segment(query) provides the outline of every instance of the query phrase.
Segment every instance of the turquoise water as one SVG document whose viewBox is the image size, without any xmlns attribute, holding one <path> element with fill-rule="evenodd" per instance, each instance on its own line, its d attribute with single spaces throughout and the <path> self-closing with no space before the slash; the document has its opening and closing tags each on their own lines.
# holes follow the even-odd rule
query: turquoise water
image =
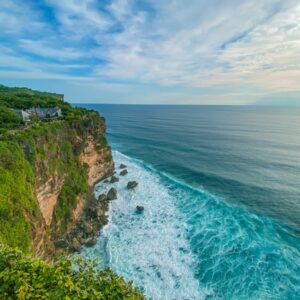
<svg viewBox="0 0 300 300">
<path fill-rule="evenodd" d="M 225 107 L 92 106 L 107 117 L 109 139 L 113 147 L 116 164 L 125 163 L 128 167 L 129 174 L 113 185 L 101 183 L 96 187 L 96 194 L 100 194 L 115 185 L 118 191 L 118 200 L 112 202 L 109 211 L 110 222 L 103 230 L 96 246 L 82 251 L 85 256 L 92 258 L 102 258 L 102 265 L 107 265 L 141 288 L 146 294 L 154 299 L 300 299 L 300 240 L 299 236 L 300 178 L 300 111 L 285 109 Z M 135 191 L 127 191 L 126 186 L 127 180 L 137 180 L 139 184 Z M 135 212 L 136 205 L 144 205 L 145 211 L 141 215 Z"/>
</svg>

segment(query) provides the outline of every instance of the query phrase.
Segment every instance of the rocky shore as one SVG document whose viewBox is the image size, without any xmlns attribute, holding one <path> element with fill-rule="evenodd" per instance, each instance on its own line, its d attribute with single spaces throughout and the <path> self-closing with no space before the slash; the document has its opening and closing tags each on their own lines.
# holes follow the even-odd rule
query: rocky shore
<svg viewBox="0 0 300 300">
<path fill-rule="evenodd" d="M 55 244 L 56 248 L 65 250 L 69 252 L 78 252 L 82 245 L 90 247 L 96 244 L 101 228 L 108 223 L 108 218 L 107 214 L 110 201 L 117 200 L 117 190 L 113 187 L 111 187 L 106 194 L 101 194 L 98 198 L 92 197 L 88 201 L 85 208 L 82 213 L 81 217 L 76 226 L 71 230 L 62 238 L 56 239 Z M 119 177 L 113 175 L 103 180 L 102 179 L 102 184 L 110 184 L 115 183 L 119 181 Z M 139 184 L 135 181 L 129 181 L 127 184 L 127 189 L 134 189 Z M 121 170 L 120 175 L 123 176 L 128 174 L 127 168 L 123 163 L 119 167 Z M 141 213 L 145 208 L 141 206 L 137 206 L 136 210 Z"/>
</svg>

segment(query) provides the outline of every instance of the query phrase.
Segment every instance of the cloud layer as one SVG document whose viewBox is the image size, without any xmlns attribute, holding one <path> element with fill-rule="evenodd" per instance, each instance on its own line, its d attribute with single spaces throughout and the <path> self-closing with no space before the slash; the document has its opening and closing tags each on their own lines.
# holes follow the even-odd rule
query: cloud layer
<svg viewBox="0 0 300 300">
<path fill-rule="evenodd" d="M 40 1 L 2 0 L 0 4 L 0 24 L 2 32 L 0 38 L 0 77 L 7 79 L 57 80 L 70 82 L 87 90 L 91 87 L 104 89 L 109 101 L 113 101 L 120 96 L 116 89 L 129 89 L 129 93 L 149 91 L 148 96 L 154 94 L 162 102 L 171 100 L 176 90 L 178 95 L 190 95 L 191 103 L 203 102 L 204 97 L 210 103 L 237 102 L 242 98 L 241 103 L 251 101 L 272 93 L 299 93 L 300 71 L 300 1 L 288 0 L 247 0 L 243 1 L 231 0 L 191 0 L 187 2 L 182 0 L 158 1 L 108 0 L 48 0 Z M 144 101 L 142 94 L 137 97 L 133 95 L 134 102 Z"/>
</svg>

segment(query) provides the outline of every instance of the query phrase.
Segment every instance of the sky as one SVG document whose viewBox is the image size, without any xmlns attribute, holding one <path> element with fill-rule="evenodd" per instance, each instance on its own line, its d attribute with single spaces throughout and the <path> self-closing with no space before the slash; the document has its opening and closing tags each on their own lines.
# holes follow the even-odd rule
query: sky
<svg viewBox="0 0 300 300">
<path fill-rule="evenodd" d="M 272 104 L 273 99 L 275 104 L 300 104 L 300 0 L 167 0 L 0 0 L 0 83 L 11 86 L 26 86 L 36 89 L 64 93 L 67 100 L 71 102 L 102 103 L 173 104 Z"/>
</svg>

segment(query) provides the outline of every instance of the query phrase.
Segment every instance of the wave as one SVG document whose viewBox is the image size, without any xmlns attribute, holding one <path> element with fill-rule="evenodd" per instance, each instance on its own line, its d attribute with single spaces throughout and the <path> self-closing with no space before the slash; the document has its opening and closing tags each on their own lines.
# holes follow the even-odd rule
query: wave
<svg viewBox="0 0 300 300">
<path fill-rule="evenodd" d="M 232 206 L 204 190 L 195 188 L 173 178 L 167 174 L 157 172 L 154 168 L 140 160 L 134 159 L 115 151 L 113 155 L 117 166 L 121 163 L 127 164 L 129 174 L 124 177 L 120 176 L 120 181 L 114 184 L 118 191 L 118 200 L 111 202 L 109 213 L 110 222 L 102 231 L 101 237 L 94 248 L 84 248 L 82 254 L 89 258 L 102 258 L 102 265 L 107 265 L 143 290 L 146 295 L 155 299 L 205 299 L 211 297 L 215 299 L 296 299 L 300 297 L 300 293 L 297 287 L 300 283 L 300 266 L 299 239 L 294 237 L 282 226 L 269 218 L 258 216 L 240 208 Z M 113 185 L 100 183 L 95 189 L 96 195 L 106 192 Z M 127 180 L 137 180 L 139 184 L 135 191 L 126 190 Z M 138 204 L 145 207 L 143 214 L 137 214 L 135 208 Z"/>
</svg>

